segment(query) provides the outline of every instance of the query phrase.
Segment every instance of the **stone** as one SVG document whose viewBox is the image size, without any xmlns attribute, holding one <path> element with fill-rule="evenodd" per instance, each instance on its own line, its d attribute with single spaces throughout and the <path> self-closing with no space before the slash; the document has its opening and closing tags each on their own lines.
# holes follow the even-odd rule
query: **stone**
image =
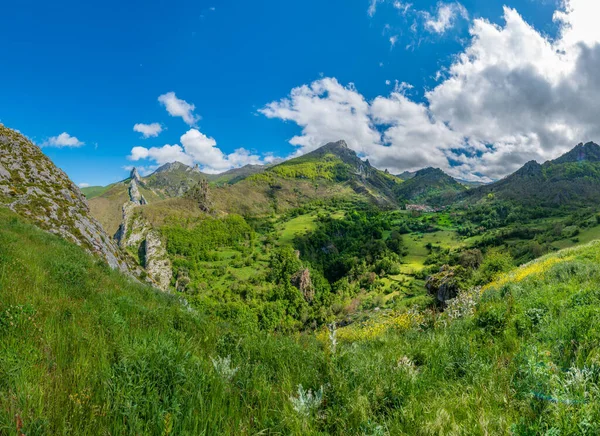
<svg viewBox="0 0 600 436">
<path fill-rule="evenodd" d="M 131 274 L 131 269 L 126 257 L 112 240 L 106 234 L 99 222 L 92 217 L 86 199 L 77 186 L 35 145 L 23 135 L 0 124 L 0 206 L 7 207 L 17 213 L 30 219 L 41 228 L 79 245 L 88 251 L 103 258 L 112 267 Z"/>
</svg>

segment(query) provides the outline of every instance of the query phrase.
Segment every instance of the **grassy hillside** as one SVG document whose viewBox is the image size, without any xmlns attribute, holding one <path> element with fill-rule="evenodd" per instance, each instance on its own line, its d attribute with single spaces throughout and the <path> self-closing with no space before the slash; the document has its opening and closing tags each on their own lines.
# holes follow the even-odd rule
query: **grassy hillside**
<svg viewBox="0 0 600 436">
<path fill-rule="evenodd" d="M 575 209 L 597 203 L 600 199 L 600 146 L 594 143 L 580 144 L 557 159 L 540 164 L 534 161 L 530 161 L 514 173 L 497 182 L 470 190 L 467 197 L 470 203 L 491 195 L 500 200 L 507 200 L 530 208 L 539 207 L 550 209 L 556 209 L 560 207 Z"/>
<path fill-rule="evenodd" d="M 424 203 L 432 205 L 446 205 L 451 203 L 457 199 L 460 194 L 466 191 L 466 187 L 458 182 L 454 179 L 446 174 L 442 170 L 435 168 L 426 168 L 417 172 L 411 177 L 407 178 L 405 182 L 395 187 L 395 192 L 400 201 L 411 203 Z"/>
<path fill-rule="evenodd" d="M 409 311 L 386 311 L 364 323 L 356 323 L 332 333 L 274 335 L 221 323 L 210 316 L 192 311 L 174 297 L 161 294 L 111 270 L 63 240 L 40 231 L 4 209 L 0 212 L 0 433 L 47 434 L 357 434 L 464 435 L 505 434 L 598 434 L 600 419 L 600 291 L 600 243 L 595 243 L 546 257 L 507 274 L 500 274 L 485 289 L 461 294 L 443 314 Z"/>
<path fill-rule="evenodd" d="M 109 189 L 113 185 L 108 185 L 106 186 L 92 186 L 81 188 L 82 193 L 85 195 L 88 200 L 101 195 Z"/>
</svg>

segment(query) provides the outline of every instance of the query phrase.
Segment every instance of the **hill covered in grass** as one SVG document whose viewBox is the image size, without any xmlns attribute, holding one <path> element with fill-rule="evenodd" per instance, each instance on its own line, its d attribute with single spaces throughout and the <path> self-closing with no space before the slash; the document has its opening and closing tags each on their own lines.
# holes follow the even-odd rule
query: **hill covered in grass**
<svg viewBox="0 0 600 436">
<path fill-rule="evenodd" d="M 10 211 L 0 209 L 0 430 L 8 434 L 254 434 L 258 433 L 309 434 L 400 434 L 423 435 L 452 434 L 597 434 L 600 430 L 600 333 L 596 327 L 600 321 L 600 245 L 596 243 L 554 254 L 507 273 L 494 272 L 492 284 L 460 294 L 443 313 L 409 310 L 387 311 L 374 318 L 331 331 L 286 335 L 265 333 L 235 322 L 223 322 L 209 313 L 189 309 L 184 301 L 139 284 L 84 253 L 82 249 L 32 226 Z"/>
<path fill-rule="evenodd" d="M 585 144 L 581 143 L 574 148 L 557 159 L 540 164 L 534 161 L 530 161 L 517 171 L 503 179 L 494 183 L 470 190 L 467 197 L 471 201 L 487 196 L 491 194 L 499 200 L 506 200 L 530 207 L 538 206 L 548 208 L 566 207 L 571 208 L 584 207 L 600 201 L 600 146 L 591 142 Z"/>
<path fill-rule="evenodd" d="M 465 186 L 446 174 L 441 170 L 437 168 L 425 168 L 413 174 L 407 173 L 408 176 L 405 182 L 395 187 L 395 192 L 400 201 L 411 203 L 423 203 L 431 205 L 448 205 L 455 201 L 459 195 L 467 190 Z"/>
</svg>

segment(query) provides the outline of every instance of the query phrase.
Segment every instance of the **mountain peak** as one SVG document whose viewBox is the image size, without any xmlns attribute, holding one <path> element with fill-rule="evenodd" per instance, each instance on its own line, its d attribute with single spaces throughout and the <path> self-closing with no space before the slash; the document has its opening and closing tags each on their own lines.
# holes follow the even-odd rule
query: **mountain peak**
<svg viewBox="0 0 600 436">
<path fill-rule="evenodd" d="M 141 177 L 136 167 L 135 167 L 131 170 L 130 177 L 131 179 L 136 181 L 139 182 L 141 181 Z"/>
<path fill-rule="evenodd" d="M 191 167 L 178 161 L 174 161 L 174 162 L 167 163 L 158 168 L 155 172 L 156 173 L 175 171 L 181 170 L 186 171 L 191 171 L 192 169 Z"/>
<path fill-rule="evenodd" d="M 447 176 L 441 169 L 432 167 L 428 167 L 417 171 L 415 174 L 415 177 L 432 176 Z"/>
<path fill-rule="evenodd" d="M 592 141 L 587 143 L 581 143 L 576 146 L 571 150 L 553 161 L 551 162 L 561 164 L 559 163 L 578 162 L 587 161 L 596 162 L 600 161 L 600 146 Z"/>
</svg>

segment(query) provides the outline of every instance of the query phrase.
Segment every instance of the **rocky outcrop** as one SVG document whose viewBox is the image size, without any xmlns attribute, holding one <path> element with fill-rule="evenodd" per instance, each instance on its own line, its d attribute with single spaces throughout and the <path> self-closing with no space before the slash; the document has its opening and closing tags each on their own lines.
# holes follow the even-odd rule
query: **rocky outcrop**
<svg viewBox="0 0 600 436">
<path fill-rule="evenodd" d="M 135 167 L 131 170 L 130 177 L 133 180 L 131 181 L 135 181 L 138 183 L 142 183 L 142 179 L 137 169 Z"/>
<path fill-rule="evenodd" d="M 299 271 L 292 276 L 290 280 L 292 285 L 298 289 L 302 293 L 304 297 L 307 302 L 311 302 L 314 298 L 314 288 L 310 276 L 310 269 L 306 268 Z"/>
<path fill-rule="evenodd" d="M 123 215 L 121 224 L 115 236 L 120 247 L 125 250 L 131 249 L 138 254 L 140 263 L 145 269 L 152 283 L 163 291 L 168 291 L 172 276 L 172 267 L 166 250 L 157 231 L 153 229 L 137 208 L 144 206 L 147 202 L 139 190 L 137 178 L 131 177 L 128 190 L 130 198 L 122 207 Z"/>
<path fill-rule="evenodd" d="M 146 236 L 144 242 L 144 266 L 149 276 L 155 281 L 159 288 L 166 291 L 169 287 L 172 276 L 172 267 L 166 250 L 162 243 L 160 237 L 156 231 L 151 230 L 146 233 Z"/>
<path fill-rule="evenodd" d="M 440 268 L 440 272 L 432 275 L 428 277 L 425 285 L 428 293 L 436 298 L 438 304 L 445 308 L 448 300 L 456 298 L 460 289 L 458 277 L 458 269 L 462 267 L 452 267 L 445 265 Z"/>
<path fill-rule="evenodd" d="M 143 195 L 140 192 L 136 179 L 132 179 L 130 183 L 129 190 L 130 202 L 134 203 L 137 205 L 143 205 L 147 204 L 147 202 Z"/>
<path fill-rule="evenodd" d="M 87 201 L 77 186 L 43 154 L 39 147 L 19 133 L 0 124 L 0 204 L 27 218 L 43 229 L 60 236 L 83 247 L 89 251 L 104 258 L 110 266 L 129 273 L 130 269 L 125 258 L 116 245 L 104 231 L 101 226 L 91 215 Z"/>
</svg>

